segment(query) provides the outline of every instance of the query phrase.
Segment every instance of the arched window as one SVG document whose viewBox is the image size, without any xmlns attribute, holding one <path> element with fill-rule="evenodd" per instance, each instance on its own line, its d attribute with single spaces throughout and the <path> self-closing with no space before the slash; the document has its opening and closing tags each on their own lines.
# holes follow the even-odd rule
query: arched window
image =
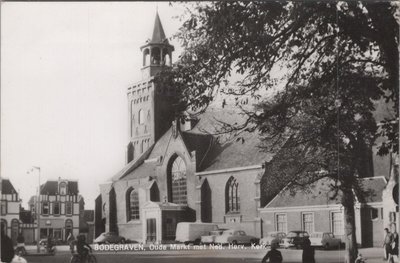
<svg viewBox="0 0 400 263">
<path fill-rule="evenodd" d="M 151 54 L 152 58 L 151 64 L 154 65 L 160 65 L 161 59 L 160 48 L 156 47 L 155 46 L 152 50 Z"/>
<path fill-rule="evenodd" d="M 73 221 L 71 219 L 67 219 L 65 222 L 65 235 L 63 236 L 68 237 L 69 235 L 69 234 L 73 232 Z"/>
<path fill-rule="evenodd" d="M 19 220 L 17 219 L 12 219 L 11 224 L 11 240 L 12 238 L 13 242 L 16 242 L 17 237 L 19 233 Z"/>
<path fill-rule="evenodd" d="M 60 195 L 66 195 L 67 193 L 67 184 L 65 182 L 61 182 L 59 188 L 60 188 L 59 191 Z"/>
<path fill-rule="evenodd" d="M 226 211 L 227 213 L 232 212 L 239 212 L 240 210 L 240 200 L 238 187 L 238 183 L 234 177 L 230 177 L 226 185 L 225 191 L 226 207 Z"/>
<path fill-rule="evenodd" d="M 143 52 L 143 66 L 147 66 L 150 65 L 150 54 L 149 49 L 145 49 Z"/>
<path fill-rule="evenodd" d="M 168 176 L 169 199 L 172 203 L 179 204 L 187 204 L 187 197 L 186 166 L 184 160 L 179 156 L 177 156 L 170 166 Z"/>
<path fill-rule="evenodd" d="M 126 200 L 127 210 L 126 208 L 127 221 L 134 220 L 138 220 L 140 219 L 139 204 L 139 198 L 138 191 L 130 187 L 126 193 Z"/>
<path fill-rule="evenodd" d="M 139 111 L 138 118 L 140 119 L 138 120 L 139 124 L 144 124 L 145 119 L 144 112 L 141 108 Z"/>
</svg>

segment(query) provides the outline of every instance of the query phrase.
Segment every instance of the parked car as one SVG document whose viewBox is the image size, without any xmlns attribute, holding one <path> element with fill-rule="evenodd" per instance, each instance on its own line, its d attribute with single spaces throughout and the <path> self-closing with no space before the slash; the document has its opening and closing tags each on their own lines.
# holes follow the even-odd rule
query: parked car
<svg viewBox="0 0 400 263">
<path fill-rule="evenodd" d="M 211 244 L 215 243 L 215 239 L 216 237 L 221 235 L 226 229 L 218 229 L 220 230 L 216 230 L 210 231 L 208 235 L 202 236 L 201 237 L 201 243 L 204 244 Z"/>
<path fill-rule="evenodd" d="M 259 239 L 253 236 L 247 235 L 244 231 L 240 230 L 236 230 L 231 229 L 223 231 L 223 233 L 215 238 L 215 243 L 220 244 L 231 244 L 235 245 L 240 244 L 258 244 L 259 240 Z"/>
<path fill-rule="evenodd" d="M 201 236 L 206 235 L 211 231 L 215 230 L 219 230 L 217 224 L 209 223 L 186 222 L 181 222 L 177 224 L 176 233 L 176 239 L 175 239 L 177 242 L 181 242 L 187 244 L 191 243 L 196 244 L 200 244 L 201 238 Z"/>
<path fill-rule="evenodd" d="M 305 231 L 290 231 L 283 240 L 282 246 L 285 248 L 293 247 L 298 248 L 302 248 L 305 239 L 308 238 L 309 238 L 309 234 Z"/>
<path fill-rule="evenodd" d="M 335 238 L 332 232 L 315 232 L 311 234 L 310 235 L 311 246 L 322 247 L 325 249 L 336 248 L 340 248 L 342 242 L 340 238 Z"/>
<path fill-rule="evenodd" d="M 98 244 L 111 243 L 126 243 L 126 239 L 124 237 L 120 236 L 114 232 L 105 232 L 101 234 L 94 240 L 94 243 Z"/>
<path fill-rule="evenodd" d="M 272 232 L 267 233 L 267 235 L 260 240 L 260 245 L 269 246 L 270 246 L 272 242 L 274 242 L 280 245 L 283 243 L 283 239 L 286 237 L 286 233 L 282 232 L 279 232 L 276 231 Z"/>
</svg>

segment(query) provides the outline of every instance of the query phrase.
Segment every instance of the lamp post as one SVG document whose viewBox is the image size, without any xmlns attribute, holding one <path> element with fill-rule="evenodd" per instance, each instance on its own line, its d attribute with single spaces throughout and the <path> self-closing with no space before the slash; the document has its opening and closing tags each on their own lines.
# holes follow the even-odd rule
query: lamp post
<svg viewBox="0 0 400 263">
<path fill-rule="evenodd" d="M 36 206 L 37 224 L 37 234 L 36 238 L 37 244 L 37 251 L 39 254 L 40 250 L 40 211 L 40 167 L 33 166 L 28 173 L 33 171 L 36 170 L 38 171 L 38 188 L 36 202 Z"/>
</svg>

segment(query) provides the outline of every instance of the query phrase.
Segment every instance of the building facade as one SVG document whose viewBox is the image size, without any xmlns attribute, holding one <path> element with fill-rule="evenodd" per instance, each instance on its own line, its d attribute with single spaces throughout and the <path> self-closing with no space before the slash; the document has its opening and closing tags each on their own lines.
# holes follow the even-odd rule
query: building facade
<svg viewBox="0 0 400 263">
<path fill-rule="evenodd" d="M 9 179 L 1 179 L 1 212 L 0 220 L 2 229 L 4 229 L 6 233 L 13 241 L 15 244 L 17 236 L 20 232 L 20 225 L 19 214 L 21 205 L 21 201 L 18 194 L 13 185 Z"/>
<path fill-rule="evenodd" d="M 219 120 L 229 123 L 238 123 L 243 119 L 236 109 L 225 105 L 221 107 L 211 107 L 197 119 L 185 122 L 174 117 L 174 91 L 155 82 L 155 76 L 171 64 L 173 48 L 166 38 L 160 19 L 157 13 L 152 38 L 141 48 L 143 56 L 142 80 L 127 89 L 129 117 L 129 138 L 126 153 L 127 164 L 107 182 L 100 185 L 100 193 L 95 202 L 95 236 L 106 231 L 116 232 L 129 239 L 144 243 L 153 242 L 167 242 L 175 239 L 176 224 L 180 222 L 212 222 L 223 228 L 243 229 L 248 234 L 261 237 L 268 232 L 279 230 L 286 232 L 291 230 L 324 231 L 333 232 L 339 236 L 343 235 L 343 210 L 339 202 L 320 198 L 315 201 L 306 196 L 289 202 L 283 190 L 288 182 L 277 179 L 275 174 L 270 174 L 270 166 L 274 158 L 279 158 L 279 151 L 275 152 L 263 142 L 257 133 L 242 133 L 240 139 L 232 138 L 227 135 L 215 135 L 221 124 Z M 373 178 L 371 182 L 378 182 L 380 195 L 371 201 L 358 205 L 360 229 L 369 224 L 362 221 L 364 211 L 370 211 L 373 231 L 383 227 L 382 211 L 383 207 L 382 192 L 386 185 L 385 177 Z M 388 171 L 388 163 L 382 158 L 379 165 Z M 368 233 L 363 230 L 358 234 L 360 240 L 365 238 Z M 373 175 L 377 167 L 372 167 L 366 176 Z M 372 245 L 378 244 L 381 239 L 377 239 Z"/>
<path fill-rule="evenodd" d="M 40 228 L 40 238 L 45 238 L 49 235 L 52 235 L 56 239 L 65 241 L 71 231 L 75 236 L 79 234 L 79 223 L 80 213 L 83 209 L 84 202 L 83 197 L 79 195 L 78 185 L 77 181 L 66 180 L 59 178 L 59 180 L 50 180 L 41 185 L 39 202 Z M 35 219 L 37 216 L 37 197 L 33 196 L 28 203 L 33 216 Z M 35 225 L 37 224 L 37 220 L 35 220 Z"/>
</svg>

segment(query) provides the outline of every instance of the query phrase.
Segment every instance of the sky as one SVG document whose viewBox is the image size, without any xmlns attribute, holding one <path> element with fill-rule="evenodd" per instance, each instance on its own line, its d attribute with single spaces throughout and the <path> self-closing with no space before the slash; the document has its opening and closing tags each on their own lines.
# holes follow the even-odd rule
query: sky
<svg viewBox="0 0 400 263">
<path fill-rule="evenodd" d="M 85 209 L 94 209 L 94 200 L 99 193 L 99 184 L 106 182 L 125 165 L 125 151 L 128 140 L 128 107 L 126 91 L 129 86 L 141 79 L 141 67 L 142 57 L 140 48 L 151 35 L 157 8 L 167 37 L 172 36 L 180 27 L 181 21 L 175 17 L 184 13 L 184 8 L 178 4 L 171 5 L 167 2 L 105 2 L 101 3 L 89 2 L 42 2 L 38 3 L 22 2 L 2 2 L 1 10 L 1 177 L 10 179 L 22 199 L 22 204 L 26 209 L 29 198 L 36 193 L 38 182 L 38 172 L 26 173 L 33 166 L 40 167 L 40 179 L 42 183 L 48 180 L 56 180 L 60 177 L 64 179 L 78 180 L 80 193 L 85 199 Z M 180 51 L 179 43 L 171 40 L 176 49 L 172 57 L 176 59 Z"/>
</svg>

